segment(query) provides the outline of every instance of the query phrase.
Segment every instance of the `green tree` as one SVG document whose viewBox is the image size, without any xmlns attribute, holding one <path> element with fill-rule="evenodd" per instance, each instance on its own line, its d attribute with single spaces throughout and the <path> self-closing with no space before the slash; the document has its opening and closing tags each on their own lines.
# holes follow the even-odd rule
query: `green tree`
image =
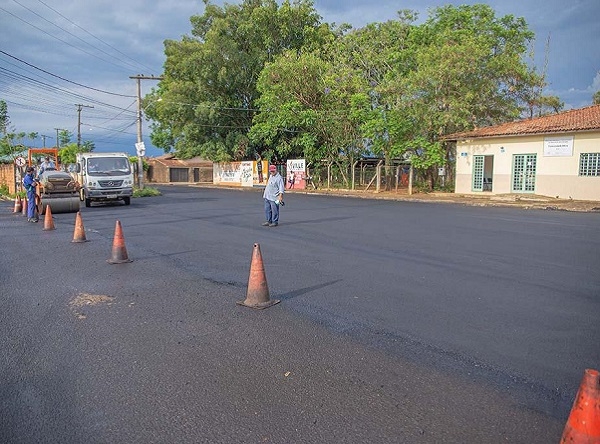
<svg viewBox="0 0 600 444">
<path fill-rule="evenodd" d="M 600 104 L 600 91 L 598 91 L 594 93 L 593 98 L 593 104 L 597 105 Z"/>
<path fill-rule="evenodd" d="M 541 116 L 560 112 L 564 107 L 564 102 L 562 102 L 558 96 L 541 96 L 539 99 L 539 107 L 538 116 Z"/>
<path fill-rule="evenodd" d="M 0 144 L 0 155 L 15 158 L 19 153 L 23 151 L 24 147 L 17 142 L 17 134 L 10 130 L 10 119 L 8 111 L 8 106 L 4 100 L 0 100 L 0 129 L 1 133 Z"/>
<path fill-rule="evenodd" d="M 58 134 L 58 138 L 59 146 L 63 147 L 70 143 L 73 137 L 73 133 L 72 133 L 67 130 L 60 130 Z"/>
<path fill-rule="evenodd" d="M 309 163 L 319 164 L 321 160 L 336 164 L 344 177 L 348 165 L 362 148 L 362 140 L 358 131 L 358 125 L 352 121 L 349 111 L 352 96 L 357 92 L 356 78 L 343 66 L 338 67 L 322 58 L 318 51 L 297 53 L 293 51 L 287 51 L 273 62 L 268 63 L 260 75 L 257 88 L 261 95 L 256 102 L 261 111 L 254 119 L 254 124 L 249 135 L 251 141 L 263 145 L 269 149 L 262 154 L 272 159 L 306 158 Z"/>
<path fill-rule="evenodd" d="M 452 147 L 443 145 L 440 140 L 444 134 L 507 121 L 518 117 L 525 106 L 523 94 L 539 83 L 540 77 L 523 60 L 528 44 L 534 36 L 523 19 L 509 15 L 498 18 L 490 6 L 479 4 L 469 6 L 447 6 L 434 9 L 426 23 L 411 30 L 410 40 L 414 48 L 416 66 L 408 74 L 397 76 L 396 93 L 399 99 L 396 105 L 402 108 L 410 130 L 404 147 L 412 155 L 413 165 L 420 166 L 431 188 L 435 185 L 437 167 L 453 163 Z"/>
<path fill-rule="evenodd" d="M 408 10 L 399 11 L 398 20 L 391 20 L 387 22 L 370 24 L 363 28 L 349 33 L 338 40 L 332 55 L 337 61 L 349 67 L 358 82 L 358 90 L 353 96 L 351 110 L 354 120 L 359 121 L 360 131 L 370 153 L 382 157 L 385 161 L 386 190 L 391 187 L 392 179 L 391 160 L 402 156 L 404 149 L 402 143 L 407 136 L 406 127 L 406 120 L 403 114 L 403 108 L 397 106 L 397 92 L 394 79 L 406 75 L 414 67 L 414 55 L 408 45 L 408 37 L 411 30 L 411 24 L 417 17 L 416 13 Z"/>
<path fill-rule="evenodd" d="M 95 149 L 95 145 L 93 141 L 84 141 L 79 147 L 76 142 L 71 142 L 73 135 L 72 133 L 66 130 L 61 130 L 59 133 L 59 139 L 61 148 L 59 151 L 60 160 L 62 164 L 70 164 L 76 162 L 76 154 L 84 152 L 91 152 Z"/>
<path fill-rule="evenodd" d="M 5 136 L 8 130 L 10 123 L 10 119 L 8 113 L 8 107 L 5 101 L 4 100 L 0 100 L 0 126 L 1 136 Z"/>
<path fill-rule="evenodd" d="M 255 152 L 260 152 L 262 147 L 252 146 L 246 135 L 257 110 L 255 103 L 258 96 L 256 85 L 259 75 L 266 63 L 274 60 L 276 56 L 289 49 L 298 51 L 316 44 L 329 28 L 320 26 L 320 18 L 310 0 L 284 1 L 280 6 L 276 0 L 245 0 L 240 5 L 225 4 L 223 8 L 205 0 L 204 15 L 191 17 L 192 37 L 186 36 L 180 41 L 166 41 L 165 46 L 166 59 L 164 77 L 157 89 L 143 101 L 147 116 L 154 121 L 151 138 L 153 143 L 166 151 L 173 150 L 181 157 L 188 158 L 197 155 L 216 161 L 247 158 Z"/>
</svg>

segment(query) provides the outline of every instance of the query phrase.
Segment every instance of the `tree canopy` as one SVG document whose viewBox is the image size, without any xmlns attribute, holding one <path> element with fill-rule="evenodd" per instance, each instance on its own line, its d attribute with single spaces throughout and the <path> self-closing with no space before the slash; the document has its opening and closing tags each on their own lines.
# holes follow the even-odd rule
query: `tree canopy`
<svg viewBox="0 0 600 444">
<path fill-rule="evenodd" d="M 313 161 L 346 162 L 365 154 L 379 156 L 387 160 L 410 157 L 414 166 L 433 182 L 437 168 L 453 161 L 451 148 L 441 142 L 443 134 L 502 122 L 533 113 L 556 112 L 564 106 L 556 97 L 541 95 L 546 80 L 525 59 L 534 36 L 524 19 L 509 15 L 498 17 L 490 6 L 479 4 L 467 6 L 445 6 L 432 9 L 423 24 L 416 25 L 417 13 L 409 10 L 399 11 L 397 19 L 353 29 L 347 25 L 335 26 L 322 23 L 311 0 L 284 1 L 280 6 L 275 0 L 246 0 L 238 5 L 217 6 L 206 0 L 204 15 L 191 17 L 192 33 L 179 41 L 167 40 L 164 79 L 143 101 L 147 117 L 153 120 L 152 140 L 154 144 L 183 158 L 201 156 L 214 161 L 238 160 L 261 157 L 275 160 L 298 157 Z"/>
</svg>

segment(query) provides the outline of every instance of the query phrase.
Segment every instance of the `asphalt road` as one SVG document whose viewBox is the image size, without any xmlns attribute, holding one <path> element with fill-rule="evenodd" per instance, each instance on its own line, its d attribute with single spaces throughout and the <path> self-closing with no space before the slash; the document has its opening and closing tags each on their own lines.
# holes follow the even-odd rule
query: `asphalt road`
<svg viewBox="0 0 600 444">
<path fill-rule="evenodd" d="M 55 230 L 46 231 L 12 211 L 13 202 L 0 202 L 0 283 L 2 306 L 0 317 L 0 442 L 13 443 L 330 443 L 557 443 L 585 368 L 598 368 L 600 357 L 600 263 L 599 214 L 528 210 L 288 194 L 279 228 L 263 227 L 261 192 L 169 186 L 159 198 L 134 199 L 131 206 L 111 205 L 81 209 L 88 243 L 73 243 L 75 214 L 54 214 Z M 235 304 L 245 298 L 253 243 L 260 244 L 271 297 L 283 302 L 265 310 L 253 310 Z M 108 265 L 111 256 L 116 219 L 121 222 L 129 264 Z"/>
</svg>

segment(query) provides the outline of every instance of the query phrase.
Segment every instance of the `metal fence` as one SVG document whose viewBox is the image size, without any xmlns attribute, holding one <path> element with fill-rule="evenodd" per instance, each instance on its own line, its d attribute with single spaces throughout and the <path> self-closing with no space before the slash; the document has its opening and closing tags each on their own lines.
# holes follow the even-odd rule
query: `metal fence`
<svg viewBox="0 0 600 444">
<path fill-rule="evenodd" d="M 396 191 L 411 194 L 414 174 L 410 163 L 403 161 L 393 161 L 389 165 L 385 165 L 383 160 L 378 159 L 358 160 L 351 165 L 331 162 L 307 166 L 307 188 L 364 190 L 377 191 Z"/>
</svg>

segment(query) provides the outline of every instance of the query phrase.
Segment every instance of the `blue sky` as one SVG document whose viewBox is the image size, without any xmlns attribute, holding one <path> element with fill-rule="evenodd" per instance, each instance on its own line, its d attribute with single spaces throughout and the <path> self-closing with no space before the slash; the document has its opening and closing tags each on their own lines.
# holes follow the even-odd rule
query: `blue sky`
<svg viewBox="0 0 600 444">
<path fill-rule="evenodd" d="M 94 140 L 97 151 L 124 151 L 135 155 L 136 129 L 136 82 L 129 77 L 139 74 L 160 76 L 164 60 L 164 39 L 177 39 L 190 34 L 191 27 L 189 19 L 193 14 L 203 14 L 204 4 L 201 0 L 163 0 L 156 2 L 141 0 L 90 0 L 83 2 L 59 0 L 0 0 L 0 98 L 7 102 L 12 124 L 17 131 L 36 132 L 46 136 L 46 146 L 55 146 L 56 128 L 69 130 L 76 136 L 80 127 L 82 140 Z M 566 105 L 566 109 L 591 105 L 594 92 L 600 90 L 600 0 L 495 0 L 486 2 L 495 9 L 497 16 L 511 15 L 524 18 L 535 33 L 534 59 L 538 69 L 543 69 L 547 57 L 547 78 L 550 83 L 544 93 L 558 96 Z M 481 3 L 469 1 L 408 0 L 403 2 L 387 0 L 318 0 L 313 3 L 325 22 L 348 23 L 357 28 L 372 22 L 382 22 L 396 18 L 396 12 L 402 8 L 419 12 L 419 23 L 427 18 L 429 9 L 437 6 Z M 150 145 L 148 127 L 144 124 L 143 133 L 148 155 L 153 156 L 163 153 Z M 142 94 L 148 93 L 157 81 L 142 80 Z M 41 137 L 27 143 L 40 148 L 43 143 Z M 221 6 L 223 1 L 213 1 Z"/>
</svg>

